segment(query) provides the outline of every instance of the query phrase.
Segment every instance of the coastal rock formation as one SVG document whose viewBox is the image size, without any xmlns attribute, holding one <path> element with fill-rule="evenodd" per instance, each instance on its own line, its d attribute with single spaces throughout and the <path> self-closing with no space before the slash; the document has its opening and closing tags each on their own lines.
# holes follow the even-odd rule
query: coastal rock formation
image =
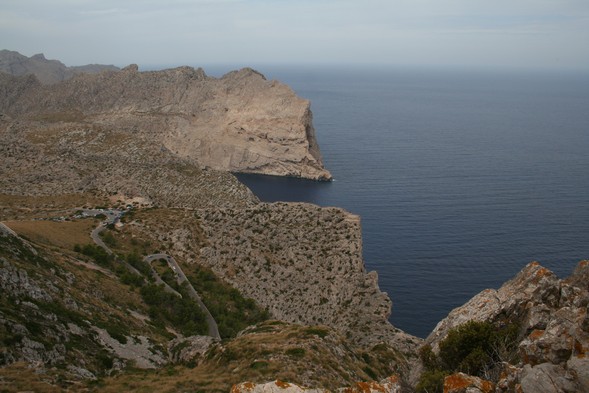
<svg viewBox="0 0 589 393">
<path fill-rule="evenodd" d="M 307 325 L 322 324 L 340 331 L 352 342 L 367 349 L 384 342 L 402 353 L 413 354 L 422 341 L 393 327 L 388 320 L 392 303 L 388 296 L 379 289 L 376 272 L 367 272 L 363 262 L 360 218 L 339 208 L 325 208 L 303 203 L 259 203 L 247 208 L 201 209 L 194 212 L 171 210 L 161 211 L 159 216 L 167 218 L 154 220 L 150 215 L 139 212 L 134 216 L 139 222 L 132 222 L 123 229 L 128 235 L 169 244 L 169 252 L 183 263 L 206 266 L 244 294 L 268 310 L 273 318 L 292 323 Z M 399 364 L 407 370 L 407 363 L 403 359 Z"/>
<path fill-rule="evenodd" d="M 219 79 L 206 76 L 203 70 L 184 67 L 161 71 L 139 72 L 136 66 L 129 66 L 119 72 L 105 72 L 98 74 L 79 74 L 64 82 L 49 86 L 40 84 L 33 76 L 13 77 L 0 73 L 0 111 L 10 123 L 35 121 L 31 126 L 50 124 L 63 135 L 68 135 L 66 124 L 80 131 L 89 127 L 122 131 L 130 137 L 143 139 L 170 152 L 174 157 L 186 160 L 199 166 L 218 170 L 298 177 L 328 181 L 332 176 L 324 169 L 313 126 L 309 101 L 300 98 L 287 86 L 279 82 L 266 80 L 264 76 L 250 68 L 231 72 Z"/>
<path fill-rule="evenodd" d="M 464 305 L 454 310 L 443 320 L 437 326 L 426 340 L 435 352 L 450 330 L 469 321 L 481 321 L 490 322 L 499 327 L 508 323 L 515 323 L 519 328 L 518 342 L 506 343 L 517 351 L 519 362 L 512 364 L 504 363 L 500 366 L 503 370 L 494 391 L 499 392 L 574 392 L 589 391 L 589 360 L 585 357 L 589 346 L 589 261 L 581 261 L 570 277 L 561 281 L 554 273 L 535 262 L 528 264 L 516 277 L 505 284 L 498 290 L 486 290 L 476 296 Z"/>
<path fill-rule="evenodd" d="M 200 262 L 208 266 L 249 297 L 255 299 L 270 311 L 276 319 L 308 325 L 323 324 L 339 330 L 352 340 L 365 346 L 374 345 L 380 342 L 392 342 L 398 350 L 411 352 L 420 341 L 394 328 L 387 320 L 391 311 L 392 302 L 386 294 L 380 291 L 376 272 L 366 272 L 363 261 L 360 222 L 359 217 L 337 208 L 324 208 L 302 203 L 276 203 L 272 204 L 260 204 L 253 208 L 236 210 L 230 209 L 200 211 L 199 218 L 208 244 L 200 250 Z"/>
<path fill-rule="evenodd" d="M 0 50 L 0 72 L 4 72 L 13 75 L 18 76 L 31 74 L 36 76 L 43 84 L 54 84 L 70 78 L 79 73 L 96 73 L 104 71 L 116 71 L 120 69 L 112 65 L 105 65 L 93 64 L 89 65 L 68 67 L 57 60 L 47 60 L 43 54 L 38 54 L 28 57 L 14 51 L 4 50 Z"/>
</svg>

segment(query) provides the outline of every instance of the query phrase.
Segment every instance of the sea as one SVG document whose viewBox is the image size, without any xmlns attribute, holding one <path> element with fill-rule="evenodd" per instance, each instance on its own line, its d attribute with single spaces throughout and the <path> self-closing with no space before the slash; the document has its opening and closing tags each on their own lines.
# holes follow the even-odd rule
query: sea
<svg viewBox="0 0 589 393">
<path fill-rule="evenodd" d="M 391 323 L 413 335 L 425 338 L 449 312 L 486 288 L 498 288 L 531 261 L 538 261 L 561 277 L 568 276 L 580 260 L 589 259 L 589 73 L 556 71 L 440 69 L 412 68 L 373 68 L 260 66 L 256 69 L 271 79 L 276 79 L 288 84 L 300 96 L 310 100 L 316 133 L 325 165 L 334 177 L 333 183 L 255 175 L 238 175 L 240 179 L 263 201 L 303 201 L 325 206 L 338 206 L 361 216 L 364 260 L 367 269 L 378 273 L 380 287 L 393 301 Z"/>
</svg>

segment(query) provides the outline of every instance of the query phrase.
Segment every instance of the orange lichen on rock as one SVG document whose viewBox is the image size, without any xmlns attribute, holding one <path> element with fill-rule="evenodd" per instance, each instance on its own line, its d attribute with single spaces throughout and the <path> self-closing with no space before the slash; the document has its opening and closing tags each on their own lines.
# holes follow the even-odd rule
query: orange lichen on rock
<svg viewBox="0 0 589 393">
<path fill-rule="evenodd" d="M 349 392 L 352 393 L 369 393 L 378 392 L 385 393 L 385 389 L 382 385 L 375 382 L 357 382 L 355 386 L 351 388 Z"/>
<path fill-rule="evenodd" d="M 275 380 L 275 385 L 280 388 L 285 389 L 291 386 L 289 383 L 278 380 L 276 382 Z"/>
<path fill-rule="evenodd" d="M 534 329 L 529 335 L 529 339 L 533 341 L 538 339 L 542 337 L 544 335 L 545 331 L 544 330 Z"/>
<path fill-rule="evenodd" d="M 494 384 L 488 381 L 462 373 L 457 373 L 449 376 L 444 379 L 444 393 L 459 393 L 466 392 L 466 389 L 470 387 L 474 387 L 478 389 L 484 393 L 491 393 L 494 389 Z"/>
<path fill-rule="evenodd" d="M 398 375 L 393 375 L 389 377 L 388 377 L 383 381 L 380 383 L 389 383 L 394 384 L 399 382 L 400 380 L 400 379 Z"/>
<path fill-rule="evenodd" d="M 581 359 L 586 357 L 586 353 L 585 349 L 581 343 L 577 340 L 575 340 L 574 343 L 574 353 L 576 357 Z"/>
<path fill-rule="evenodd" d="M 244 382 L 233 386 L 231 390 L 231 393 L 241 393 L 250 392 L 254 389 L 255 385 L 254 383 L 250 382 Z"/>
</svg>

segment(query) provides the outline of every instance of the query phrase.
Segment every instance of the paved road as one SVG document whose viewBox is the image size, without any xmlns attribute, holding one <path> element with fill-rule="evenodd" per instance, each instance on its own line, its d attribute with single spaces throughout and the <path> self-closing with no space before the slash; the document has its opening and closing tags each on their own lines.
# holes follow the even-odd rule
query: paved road
<svg viewBox="0 0 589 393">
<path fill-rule="evenodd" d="M 185 275 L 184 273 L 172 256 L 162 253 L 158 254 L 154 254 L 147 256 L 144 260 L 148 262 L 151 267 L 151 262 L 155 260 L 163 259 L 167 261 L 168 265 L 176 275 L 177 283 L 181 285 L 186 282 L 189 295 L 199 306 L 205 315 L 208 327 L 208 335 L 220 340 L 220 336 L 217 324 L 213 317 L 192 285 Z"/>
<path fill-rule="evenodd" d="M 92 231 L 91 236 L 94 242 L 99 246 L 105 250 L 108 254 L 113 255 L 112 250 L 104 243 L 99 235 L 105 229 L 108 224 L 114 224 L 120 220 L 120 218 L 124 213 L 124 211 L 118 210 L 88 209 L 90 210 L 84 210 L 82 214 L 86 216 L 96 216 L 102 214 L 106 216 L 106 220 L 104 221 L 97 227 Z"/>
</svg>

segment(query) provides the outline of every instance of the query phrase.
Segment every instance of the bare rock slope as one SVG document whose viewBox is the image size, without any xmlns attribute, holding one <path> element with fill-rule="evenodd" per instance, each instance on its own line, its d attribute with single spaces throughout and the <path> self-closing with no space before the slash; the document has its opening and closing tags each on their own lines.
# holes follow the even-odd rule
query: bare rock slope
<svg viewBox="0 0 589 393">
<path fill-rule="evenodd" d="M 119 72 L 105 72 L 98 74 L 79 74 L 64 82 L 53 85 L 43 85 L 32 76 L 14 77 L 0 74 L 0 113 L 11 118 L 22 120 L 67 120 L 85 124 L 108 126 L 116 130 L 126 125 L 130 133 L 143 135 L 155 145 L 162 146 L 175 156 L 205 167 L 219 170 L 299 177 L 326 181 L 332 177 L 323 166 L 313 127 L 309 101 L 300 98 L 287 86 L 276 81 L 269 81 L 256 71 L 248 69 L 232 72 L 218 79 L 206 76 L 203 70 L 186 67 L 154 72 L 139 72 L 137 66 L 132 65 Z"/>
</svg>

